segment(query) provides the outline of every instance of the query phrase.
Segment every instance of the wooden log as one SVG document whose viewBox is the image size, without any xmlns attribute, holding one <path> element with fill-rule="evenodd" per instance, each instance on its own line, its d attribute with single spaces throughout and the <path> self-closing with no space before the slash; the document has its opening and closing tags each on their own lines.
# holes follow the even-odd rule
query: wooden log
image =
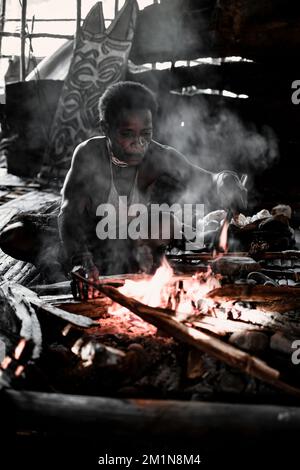
<svg viewBox="0 0 300 470">
<path fill-rule="evenodd" d="M 215 449 L 218 442 L 247 444 L 253 452 L 253 444 L 264 443 L 270 436 L 273 444 L 277 442 L 280 446 L 286 440 L 297 442 L 300 428 L 300 411 L 298 407 L 271 405 L 226 403 L 192 402 L 171 400 L 119 399 L 102 397 L 20 391 L 8 389 L 2 392 L 0 405 L 3 426 L 13 426 L 15 430 L 31 430 L 52 433 L 63 438 L 67 436 L 90 438 L 103 441 L 103 429 L 108 438 L 117 437 L 137 440 L 139 436 L 147 442 L 154 438 L 168 438 L 170 442 L 176 443 L 185 441 L 207 443 Z"/>
<path fill-rule="evenodd" d="M 152 308 L 122 294 L 115 288 L 108 286 L 99 285 L 84 278 L 78 274 L 74 274 L 74 277 L 98 290 L 116 302 L 132 311 L 146 321 L 156 326 L 175 338 L 197 348 L 202 351 L 207 353 L 231 366 L 239 369 L 246 373 L 266 382 L 271 384 L 275 387 L 289 394 L 296 396 L 300 399 L 300 390 L 279 380 L 280 375 L 279 371 L 268 366 L 265 362 L 254 356 L 252 356 L 212 336 L 181 324 L 173 317 L 167 314 L 165 309 L 161 308 Z"/>
<path fill-rule="evenodd" d="M 228 284 L 207 293 L 206 297 L 217 302 L 235 301 L 242 302 L 255 302 L 259 308 L 263 308 L 267 311 L 286 312 L 300 308 L 300 289 L 296 287 L 278 286 L 280 287 L 264 286 L 242 285 Z"/>
<path fill-rule="evenodd" d="M 289 259 L 300 260 L 300 251 L 288 250 L 289 251 L 273 252 L 258 253 L 259 260 L 266 260 L 285 259 Z M 211 261 L 213 258 L 212 253 L 188 253 L 186 254 L 175 255 L 168 254 L 166 259 L 182 259 L 186 260 L 190 259 L 192 260 Z M 225 256 L 232 257 L 246 257 L 250 255 L 246 252 L 228 252 Z"/>
</svg>

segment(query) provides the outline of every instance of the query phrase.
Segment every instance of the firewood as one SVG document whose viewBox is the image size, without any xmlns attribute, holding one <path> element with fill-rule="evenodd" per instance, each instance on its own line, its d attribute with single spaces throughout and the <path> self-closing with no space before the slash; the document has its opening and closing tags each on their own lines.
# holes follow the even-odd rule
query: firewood
<svg viewBox="0 0 300 470">
<path fill-rule="evenodd" d="M 73 301 L 69 301 L 62 303 L 54 303 L 54 306 L 64 310 L 73 314 L 77 314 L 87 316 L 91 318 L 101 318 L 105 314 L 107 314 L 108 306 L 112 304 L 112 301 L 106 297 L 100 297 L 95 299 L 91 299 L 84 302 Z"/>
<path fill-rule="evenodd" d="M 18 296 L 25 297 L 28 302 L 35 308 L 38 314 L 42 312 L 47 313 L 67 322 L 82 328 L 87 328 L 93 326 L 98 325 L 98 323 L 84 316 L 80 315 L 76 315 L 67 312 L 63 310 L 48 304 L 44 302 L 33 292 L 29 289 L 21 285 L 12 283 L 8 283 L 9 288 L 13 296 L 17 296 L 15 297 L 18 298 Z"/>
<path fill-rule="evenodd" d="M 7 254 L 5 259 L 1 259 L 1 275 L 5 275 L 16 263 L 16 260 L 8 255 Z"/>
<path fill-rule="evenodd" d="M 244 322 L 249 325 L 253 325 L 257 327 L 261 327 L 267 330 L 272 331 L 280 331 L 287 334 L 296 335 L 300 335 L 300 322 L 296 319 L 292 318 L 290 314 L 286 313 L 282 313 L 265 311 L 260 310 L 256 308 L 254 309 L 242 307 L 240 308 L 239 306 L 229 309 L 227 315 L 234 319 L 238 319 L 239 321 Z M 219 309 L 215 309 L 214 311 L 217 317 L 219 314 Z"/>
<path fill-rule="evenodd" d="M 287 259 L 300 259 L 300 251 L 290 250 L 285 251 L 277 252 L 266 252 L 258 254 L 259 260 L 264 260 Z M 214 258 L 211 253 L 198 253 L 194 253 L 172 254 L 168 254 L 167 257 L 168 260 L 176 259 L 187 260 L 195 260 L 210 261 Z M 247 257 L 249 256 L 248 252 L 230 252 L 225 254 L 228 257 Z"/>
<path fill-rule="evenodd" d="M 177 340 L 182 341 L 200 350 L 209 354 L 225 363 L 261 380 L 271 384 L 275 387 L 300 398 L 300 390 L 285 383 L 279 379 L 280 375 L 279 371 L 269 366 L 263 361 L 256 357 L 246 353 L 233 346 L 226 343 L 208 334 L 186 326 L 180 323 L 174 317 L 167 314 L 165 309 L 161 308 L 152 308 L 134 299 L 127 297 L 114 288 L 109 286 L 100 285 L 88 280 L 77 274 L 73 274 L 75 278 L 92 286 L 116 302 L 132 311 L 146 321 L 162 329 Z"/>
<path fill-rule="evenodd" d="M 263 286 L 243 285 L 229 284 L 213 290 L 206 294 L 206 297 L 217 302 L 235 301 L 242 302 L 255 302 L 259 308 L 264 308 L 264 310 L 278 312 L 286 312 L 300 308 L 300 289 L 296 287 L 292 287 L 280 286 L 281 287 Z"/>
<path fill-rule="evenodd" d="M 77 442 L 82 443 L 81 438 L 98 439 L 99 429 L 104 430 L 108 438 L 131 439 L 135 442 L 138 436 L 144 436 L 147 442 L 156 438 L 165 441 L 167 437 L 169 441 L 178 444 L 178 439 L 192 442 L 205 448 L 204 443 L 216 449 L 216 443 L 225 442 L 236 447 L 237 443 L 247 443 L 249 452 L 253 451 L 253 443 L 266 445 L 266 436 L 270 436 L 272 444 L 276 443 L 280 447 L 284 443 L 296 444 L 299 435 L 300 419 L 300 408 L 293 406 L 281 406 L 261 404 L 217 403 L 173 400 L 119 399 L 106 397 L 34 392 L 12 390 L 2 391 L 0 406 L 3 427 L 8 429 L 13 425 L 15 430 L 39 430 L 45 433 L 53 432 L 64 439 L 69 436 L 80 438 Z M 267 449 L 271 456 L 272 452 L 268 445 Z"/>
<path fill-rule="evenodd" d="M 37 310 L 37 313 L 42 312 L 50 314 L 55 316 L 67 322 L 82 328 L 89 328 L 98 325 L 98 322 L 94 321 L 89 318 L 85 316 L 72 314 L 65 311 L 57 307 L 48 304 L 37 298 L 30 298 L 29 301 Z"/>
<path fill-rule="evenodd" d="M 261 331 L 268 330 L 267 327 L 260 325 L 254 325 L 240 321 L 236 321 L 217 318 L 209 316 L 205 316 L 204 318 L 198 319 L 194 321 L 191 321 L 192 326 L 207 330 L 220 336 L 224 336 L 230 333 L 241 331 Z"/>
</svg>

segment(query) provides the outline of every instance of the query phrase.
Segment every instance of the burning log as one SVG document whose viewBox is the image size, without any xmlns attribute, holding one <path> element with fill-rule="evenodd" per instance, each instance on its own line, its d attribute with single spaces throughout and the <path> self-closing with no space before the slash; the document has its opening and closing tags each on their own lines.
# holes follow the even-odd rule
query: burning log
<svg viewBox="0 0 300 470">
<path fill-rule="evenodd" d="M 210 331 L 219 336 L 225 336 L 232 333 L 244 331 L 257 331 L 270 332 L 275 331 L 294 336 L 300 335 L 300 322 L 296 315 L 292 315 L 291 312 L 283 313 L 271 312 L 266 309 L 250 308 L 238 303 L 234 305 L 231 299 L 228 303 L 222 301 L 220 306 L 216 305 L 210 306 L 205 304 L 205 298 L 199 307 L 203 306 L 206 313 L 196 314 L 188 318 L 188 323 L 195 327 Z"/>
<path fill-rule="evenodd" d="M 193 326 L 209 331 L 220 336 L 225 336 L 230 333 L 238 332 L 243 331 L 264 331 L 269 329 L 265 326 L 261 325 L 253 325 L 236 320 L 236 321 L 208 316 L 191 322 Z"/>
<path fill-rule="evenodd" d="M 277 312 L 280 313 L 295 310 L 300 308 L 300 289 L 296 287 L 291 287 L 281 286 L 277 287 L 269 286 L 255 286 L 246 284 L 242 285 L 230 284 L 215 289 L 209 292 L 206 297 L 217 302 L 224 302 L 228 301 L 239 302 L 253 302 L 260 308 L 267 311 Z"/>
<path fill-rule="evenodd" d="M 300 398 L 300 390 L 283 382 L 279 379 L 280 375 L 279 371 L 268 366 L 265 362 L 226 343 L 208 334 L 186 326 L 180 323 L 174 318 L 166 314 L 165 309 L 159 308 L 152 308 L 134 299 L 127 297 L 114 288 L 109 286 L 99 285 L 93 282 L 87 280 L 76 273 L 74 277 L 81 281 L 90 285 L 121 305 L 127 308 L 139 316 L 144 320 L 156 326 L 175 338 L 197 348 L 202 351 L 207 353 L 231 366 L 239 369 L 246 373 L 266 382 L 285 392 Z"/>
</svg>

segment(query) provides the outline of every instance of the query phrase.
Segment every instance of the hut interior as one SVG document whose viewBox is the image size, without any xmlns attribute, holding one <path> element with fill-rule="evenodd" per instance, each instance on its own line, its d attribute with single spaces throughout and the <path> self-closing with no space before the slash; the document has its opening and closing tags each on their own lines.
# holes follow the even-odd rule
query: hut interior
<svg viewBox="0 0 300 470">
<path fill-rule="evenodd" d="M 33 33 L 33 24 L 39 18 L 26 18 L 30 0 L 21 0 L 18 33 L 10 32 L 9 1 L 0 0 L 0 60 L 7 59 L 3 39 L 17 36 L 22 48 L 19 56 L 10 56 L 0 107 L 1 136 L 0 147 L 0 425 L 1 460 L 38 465 L 47 459 L 52 465 L 82 463 L 89 468 L 94 465 L 191 464 L 212 468 L 216 463 L 236 468 L 249 464 L 293 463 L 300 429 L 300 198 L 297 156 L 300 151 L 300 80 L 297 60 L 300 44 L 300 4 L 284 0 L 218 0 L 102 1 L 111 6 L 115 16 L 110 22 L 103 14 L 102 2 L 95 2 L 84 20 L 81 15 L 83 2 L 77 0 L 77 11 L 73 15 L 74 34 Z M 155 273 L 123 273 L 101 276 L 98 284 L 99 298 L 82 300 L 74 294 L 73 284 L 80 281 L 88 288 L 88 279 L 72 276 L 59 264 L 60 248 L 57 219 L 64 179 L 70 166 L 72 151 L 79 142 L 98 134 L 97 99 L 111 83 L 127 80 L 146 85 L 155 95 L 159 104 L 153 139 L 178 150 L 194 164 L 213 172 L 226 169 L 237 173 L 248 189 L 248 205 L 237 221 L 230 218 L 227 247 L 216 253 L 210 239 L 201 249 L 188 250 L 181 246 L 166 248 L 164 260 Z M 27 225 L 37 247 L 26 258 L 21 250 L 27 240 L 17 238 L 13 250 L 6 250 L 5 229 L 19 223 Z M 63 38 L 66 42 L 51 55 L 43 57 L 33 55 L 36 38 Z M 87 73 L 85 93 L 72 80 L 87 48 L 95 55 L 87 61 Z M 202 220 L 220 236 L 225 224 L 213 217 Z M 80 110 L 67 108 L 70 90 L 79 96 Z M 73 128 L 67 139 L 60 130 Z M 7 450 L 12 442 L 18 452 Z"/>
</svg>

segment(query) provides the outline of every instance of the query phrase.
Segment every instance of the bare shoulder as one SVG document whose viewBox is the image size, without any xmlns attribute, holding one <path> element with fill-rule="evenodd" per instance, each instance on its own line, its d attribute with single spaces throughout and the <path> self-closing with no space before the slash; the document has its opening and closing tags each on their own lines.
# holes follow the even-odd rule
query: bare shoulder
<svg viewBox="0 0 300 470">
<path fill-rule="evenodd" d="M 105 157 L 106 141 L 104 137 L 98 136 L 100 137 L 94 137 L 80 143 L 76 148 L 73 155 L 71 165 L 65 180 L 63 189 L 70 187 L 77 186 L 80 184 L 86 185 L 93 177 L 99 170 L 99 165 L 103 167 L 103 162 Z"/>
<path fill-rule="evenodd" d="M 92 162 L 95 158 L 99 159 L 99 156 L 105 152 L 106 146 L 106 138 L 102 136 L 96 136 L 84 141 L 77 146 L 74 152 L 73 159 L 77 164 L 83 164 L 87 162 L 87 161 Z"/>
</svg>

